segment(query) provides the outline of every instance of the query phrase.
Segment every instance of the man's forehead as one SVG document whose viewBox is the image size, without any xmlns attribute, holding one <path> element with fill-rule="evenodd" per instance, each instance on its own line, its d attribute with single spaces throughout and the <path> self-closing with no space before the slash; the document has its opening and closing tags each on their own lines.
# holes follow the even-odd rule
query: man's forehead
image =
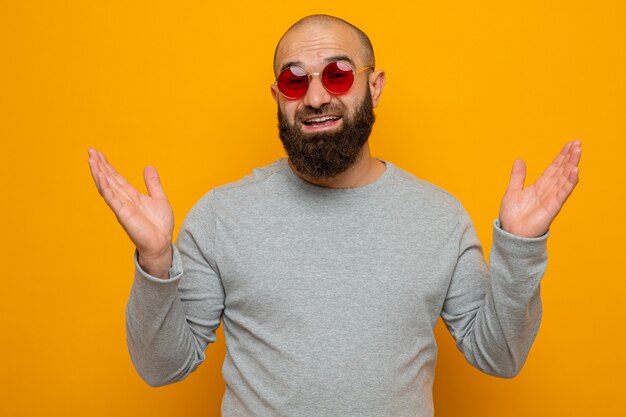
<svg viewBox="0 0 626 417">
<path fill-rule="evenodd" d="M 286 63 L 291 62 L 316 61 L 310 64 L 321 63 L 335 56 L 348 57 L 350 61 L 361 64 L 363 54 L 361 42 L 354 30 L 347 25 L 339 23 L 311 23 L 297 28 L 293 28 L 284 35 L 278 46 L 276 55 L 275 68 L 277 72 Z"/>
</svg>

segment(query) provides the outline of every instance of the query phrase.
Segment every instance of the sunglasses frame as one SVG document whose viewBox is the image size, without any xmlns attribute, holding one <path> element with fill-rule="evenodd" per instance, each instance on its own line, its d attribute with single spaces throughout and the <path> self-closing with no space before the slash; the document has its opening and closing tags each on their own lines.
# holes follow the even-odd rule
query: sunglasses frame
<svg viewBox="0 0 626 417">
<path fill-rule="evenodd" d="M 287 95 L 282 91 L 278 85 L 278 80 L 282 73 L 293 68 L 298 68 L 305 72 L 305 70 L 301 67 L 294 65 L 284 68 L 278 75 L 274 83 L 281 94 L 286 98 L 290 100 L 296 100 L 301 98 L 307 93 L 312 77 L 317 75 L 321 76 L 326 69 L 329 65 L 341 63 L 346 65 L 352 71 L 353 77 L 353 81 L 355 76 L 369 69 L 374 69 L 374 66 L 367 66 L 355 71 L 347 62 L 343 61 L 334 61 L 328 63 L 321 72 L 306 73 L 308 80 L 307 90 L 301 96 L 297 97 L 291 97 Z M 345 92 L 337 93 L 330 91 L 323 81 L 323 79 L 321 79 L 322 84 L 329 93 L 333 95 L 342 95 L 347 93 L 352 87 L 353 83 L 349 87 Z"/>
</svg>

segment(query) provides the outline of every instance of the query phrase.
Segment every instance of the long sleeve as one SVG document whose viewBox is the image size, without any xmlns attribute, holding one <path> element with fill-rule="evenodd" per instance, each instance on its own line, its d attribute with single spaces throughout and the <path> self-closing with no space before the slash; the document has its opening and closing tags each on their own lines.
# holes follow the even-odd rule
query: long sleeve
<svg viewBox="0 0 626 417">
<path fill-rule="evenodd" d="M 215 341 L 215 331 L 219 325 L 224 306 L 224 293 L 214 259 L 215 220 L 211 214 L 211 192 L 191 210 L 183 224 L 173 251 L 173 263 L 166 281 L 149 275 L 139 266 L 135 252 L 135 275 L 126 311 L 127 342 L 132 362 L 140 376 L 151 386 L 160 386 L 182 380 L 203 362 L 208 344 Z"/>
<path fill-rule="evenodd" d="M 494 221 L 493 230 L 494 235 L 489 268 L 485 264 L 481 247 L 471 222 L 465 211 L 461 207 L 457 229 L 459 236 L 459 255 L 441 315 L 447 327 L 455 339 L 458 348 L 472 365 L 484 372 L 498 377 L 511 378 L 518 374 L 522 367 L 539 329 L 542 312 L 540 293 L 540 282 L 547 264 L 546 240 L 549 234 L 536 238 L 524 238 L 512 235 L 501 229 L 498 221 Z"/>
</svg>

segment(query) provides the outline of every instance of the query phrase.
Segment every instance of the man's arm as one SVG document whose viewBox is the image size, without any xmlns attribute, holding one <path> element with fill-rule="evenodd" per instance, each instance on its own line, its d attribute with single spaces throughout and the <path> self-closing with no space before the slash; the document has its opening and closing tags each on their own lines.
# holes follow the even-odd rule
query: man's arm
<svg viewBox="0 0 626 417">
<path fill-rule="evenodd" d="M 457 230 L 459 243 L 458 260 L 443 307 L 441 316 L 468 361 L 483 372 L 502 377 L 513 377 L 521 370 L 538 330 L 541 318 L 542 307 L 540 295 L 540 284 L 547 262 L 546 242 L 549 227 L 578 182 L 578 165 L 581 153 L 580 142 L 574 141 L 566 144 L 552 163 L 533 185 L 524 188 L 525 167 L 522 161 L 515 161 L 510 183 L 501 205 L 500 218 L 494 224 L 494 235 L 489 268 L 485 264 L 480 245 L 471 222 L 464 209 L 460 208 Z"/>
<path fill-rule="evenodd" d="M 96 187 L 136 247 L 135 258 L 135 275 L 126 312 L 127 341 L 131 358 L 138 373 L 149 385 L 158 386 L 181 380 L 197 367 L 204 359 L 204 351 L 209 343 L 215 340 L 215 330 L 219 326 L 223 305 L 223 291 L 215 263 L 212 259 L 214 223 L 210 221 L 212 198 L 205 198 L 191 211 L 181 229 L 176 247 L 172 245 L 174 219 L 171 207 L 163 191 L 156 169 L 148 166 L 143 173 L 149 195 L 141 194 L 117 172 L 100 152 L 89 149 L 89 164 Z"/>
<path fill-rule="evenodd" d="M 538 331 L 542 310 L 540 295 L 540 281 L 544 273 L 547 262 L 546 242 L 548 235 L 537 238 L 523 238 L 512 235 L 500 228 L 498 221 L 494 222 L 494 235 L 489 268 L 485 263 L 481 247 L 470 219 L 461 206 L 457 231 L 459 238 L 458 260 L 441 313 L 442 319 L 455 339 L 458 348 L 472 365 L 484 372 L 496 376 L 510 378 L 518 374 L 522 367 Z"/>
<path fill-rule="evenodd" d="M 198 367 L 205 359 L 205 351 L 209 343 L 216 341 L 215 331 L 219 326 L 224 306 L 224 292 L 214 257 L 215 229 L 215 218 L 213 214 L 213 190 L 193 207 L 182 225 L 176 244 L 172 249 L 173 265 L 169 272 L 170 279 L 164 280 L 152 277 L 145 273 L 137 262 L 135 276 L 126 312 L 127 341 L 131 359 L 139 375 L 151 386 L 161 386 L 182 380 Z"/>
</svg>

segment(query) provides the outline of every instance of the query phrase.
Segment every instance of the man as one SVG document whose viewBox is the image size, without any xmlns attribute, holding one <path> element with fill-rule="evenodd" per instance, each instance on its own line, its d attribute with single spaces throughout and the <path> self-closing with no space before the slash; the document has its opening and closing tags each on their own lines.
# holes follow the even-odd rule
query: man
<svg viewBox="0 0 626 417">
<path fill-rule="evenodd" d="M 377 106 L 385 83 L 385 72 L 375 69 L 371 44 L 363 32 L 343 20 L 318 14 L 300 20 L 286 32 L 276 48 L 274 67 L 277 79 L 270 89 L 278 105 L 280 135 L 288 156 L 239 181 L 210 190 L 190 211 L 173 246 L 173 216 L 154 167 L 143 172 L 149 196 L 142 195 L 114 170 L 101 153 L 91 149 L 89 162 L 97 187 L 136 246 L 136 272 L 127 309 L 128 346 L 135 367 L 148 384 L 157 386 L 182 380 L 202 362 L 207 344 L 215 340 L 215 330 L 223 321 L 227 350 L 223 371 L 226 389 L 222 405 L 223 416 L 433 416 L 432 387 L 437 349 L 432 331 L 440 314 L 468 361 L 480 370 L 500 377 L 512 377 L 520 371 L 539 328 L 541 313 L 539 283 L 545 269 L 547 230 L 578 181 L 579 141 L 568 143 L 547 170 L 532 186 L 524 187 L 525 165 L 517 160 L 494 227 L 491 267 L 487 268 L 470 219 L 458 201 L 446 192 L 416 178 L 390 163 L 371 157 L 367 141 L 374 121 L 373 108 Z"/>
</svg>

